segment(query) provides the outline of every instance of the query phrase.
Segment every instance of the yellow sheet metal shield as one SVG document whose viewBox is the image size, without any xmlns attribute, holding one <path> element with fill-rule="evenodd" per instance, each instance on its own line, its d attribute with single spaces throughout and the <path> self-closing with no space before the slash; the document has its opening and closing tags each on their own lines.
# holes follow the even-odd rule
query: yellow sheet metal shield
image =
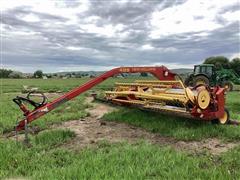
<svg viewBox="0 0 240 180">
<path fill-rule="evenodd" d="M 191 92 L 193 91 L 188 88 L 185 89 L 187 97 L 189 98 L 192 103 L 195 103 L 195 97 L 193 92 Z"/>
<path fill-rule="evenodd" d="M 198 93 L 197 100 L 198 105 L 201 109 L 205 109 L 209 106 L 210 102 L 210 96 L 208 91 L 206 90 L 202 90 Z"/>
</svg>

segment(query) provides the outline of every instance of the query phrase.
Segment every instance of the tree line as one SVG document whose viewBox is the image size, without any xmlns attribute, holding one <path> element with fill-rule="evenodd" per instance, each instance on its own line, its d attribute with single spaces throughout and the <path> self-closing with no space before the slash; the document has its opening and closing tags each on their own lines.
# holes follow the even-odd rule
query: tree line
<svg viewBox="0 0 240 180">
<path fill-rule="evenodd" d="M 67 78 L 71 78 L 76 77 L 74 78 L 79 78 L 87 76 L 91 77 L 94 75 L 90 75 L 87 73 L 78 73 L 74 72 L 62 73 L 43 73 L 43 71 L 41 70 L 36 70 L 33 74 L 29 73 L 23 73 L 18 71 L 14 71 L 9 69 L 0 69 L 0 78 L 13 78 L 17 79 L 26 78 L 62 78 L 66 77 Z"/>
<path fill-rule="evenodd" d="M 231 61 L 227 58 L 223 56 L 213 56 L 205 59 L 203 63 L 206 64 L 214 64 L 217 70 L 218 70 L 222 68 L 229 69 L 233 69 L 240 77 L 240 59 L 239 57 L 235 58 L 234 57 Z M 15 71 L 8 69 L 0 69 L 0 78 L 24 78 L 24 77 L 23 73 Z M 54 76 L 57 76 L 57 74 L 44 74 L 42 70 L 36 70 L 30 78 L 43 78 L 43 76 L 47 76 L 45 77 L 50 78 Z M 71 73 L 67 73 L 66 76 L 73 77 L 77 77 L 88 76 L 88 74 L 82 74 L 80 75 L 73 72 Z M 141 76 L 147 76 L 147 73 L 141 73 Z M 62 76 L 61 74 L 60 77 Z"/>
<path fill-rule="evenodd" d="M 227 58 L 223 56 L 216 56 L 214 57 L 210 57 L 206 59 L 205 58 L 204 64 L 214 64 L 217 70 L 220 70 L 221 68 L 228 69 L 233 69 L 240 77 L 240 58 L 236 57 L 238 58 L 233 58 L 231 61 Z"/>
</svg>

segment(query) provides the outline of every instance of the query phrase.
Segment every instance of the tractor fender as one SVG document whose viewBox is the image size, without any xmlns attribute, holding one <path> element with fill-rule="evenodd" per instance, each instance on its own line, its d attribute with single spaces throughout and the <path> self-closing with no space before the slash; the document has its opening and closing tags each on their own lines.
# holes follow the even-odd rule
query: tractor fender
<svg viewBox="0 0 240 180">
<path fill-rule="evenodd" d="M 202 84 L 210 85 L 211 84 L 210 79 L 207 75 L 200 73 L 196 75 L 195 75 L 193 79 L 193 86 L 197 86 L 199 84 L 198 81 L 198 80 L 203 81 L 205 82 Z"/>
<path fill-rule="evenodd" d="M 209 78 L 206 74 L 200 73 L 196 75 L 194 75 L 194 78 L 200 76 L 204 76 L 209 79 Z"/>
</svg>

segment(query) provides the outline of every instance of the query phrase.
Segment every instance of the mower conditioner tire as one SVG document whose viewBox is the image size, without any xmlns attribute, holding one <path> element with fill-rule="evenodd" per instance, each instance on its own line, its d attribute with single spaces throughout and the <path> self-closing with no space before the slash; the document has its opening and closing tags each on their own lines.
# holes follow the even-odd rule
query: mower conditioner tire
<svg viewBox="0 0 240 180">
<path fill-rule="evenodd" d="M 233 91 L 233 84 L 231 82 L 227 81 L 226 81 L 222 83 L 222 87 L 226 89 L 225 90 L 229 92 L 229 91 Z"/>
<path fill-rule="evenodd" d="M 223 117 L 222 117 L 218 119 L 212 120 L 212 123 L 215 124 L 222 124 L 220 125 L 228 124 L 230 121 L 230 114 L 228 110 L 228 109 L 225 108 Z"/>
</svg>

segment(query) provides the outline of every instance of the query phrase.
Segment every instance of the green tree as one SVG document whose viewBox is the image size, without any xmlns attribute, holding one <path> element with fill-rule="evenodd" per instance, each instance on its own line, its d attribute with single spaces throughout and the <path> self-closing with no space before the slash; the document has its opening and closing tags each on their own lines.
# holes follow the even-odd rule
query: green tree
<svg viewBox="0 0 240 180">
<path fill-rule="evenodd" d="M 42 70 L 38 70 L 34 72 L 33 77 L 36 78 L 42 78 L 43 77 L 43 73 Z"/>
<path fill-rule="evenodd" d="M 17 71 L 14 71 L 10 73 L 8 77 L 11 78 L 17 78 L 15 79 L 23 78 L 23 74 L 22 73 Z"/>
<path fill-rule="evenodd" d="M 230 61 L 230 66 L 239 76 L 240 74 L 240 58 L 238 57 L 235 58 L 231 60 L 233 61 Z"/>
<path fill-rule="evenodd" d="M 207 57 L 209 58 L 205 59 L 204 64 L 214 64 L 216 68 L 217 69 L 226 68 L 230 68 L 230 63 L 229 59 L 223 56 L 214 56 L 212 57 Z"/>
<path fill-rule="evenodd" d="M 12 70 L 4 69 L 0 69 L 0 78 L 8 78 L 11 73 L 14 72 Z"/>
</svg>

